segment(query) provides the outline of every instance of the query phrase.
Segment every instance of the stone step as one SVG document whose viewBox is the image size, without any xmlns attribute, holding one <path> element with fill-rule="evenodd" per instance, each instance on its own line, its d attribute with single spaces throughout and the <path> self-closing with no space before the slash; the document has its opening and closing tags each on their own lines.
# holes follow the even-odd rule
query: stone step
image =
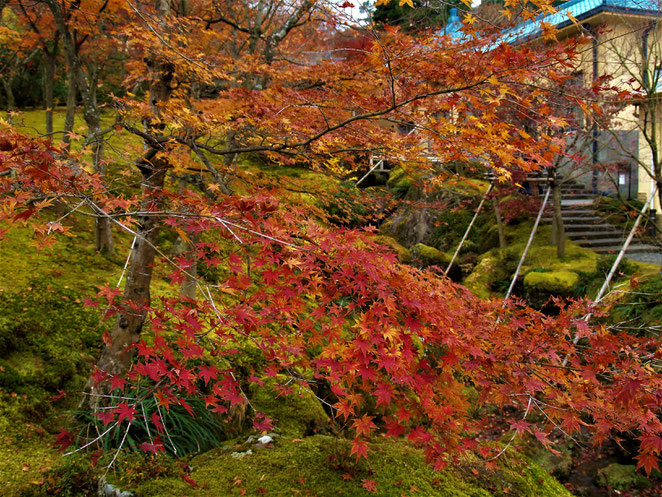
<svg viewBox="0 0 662 497">
<path fill-rule="evenodd" d="M 568 226 L 574 224 L 596 224 L 600 223 L 604 221 L 604 219 L 598 216 L 567 216 L 563 216 L 564 225 Z M 550 217 L 545 217 L 541 220 L 549 225 L 553 219 Z"/>
<path fill-rule="evenodd" d="M 597 216 L 596 210 L 592 208 L 585 205 L 562 205 L 561 208 L 563 214 L 576 215 L 586 215 Z"/>
<path fill-rule="evenodd" d="M 646 244 L 638 244 L 631 244 L 626 252 L 626 255 L 633 254 L 660 254 L 661 252 L 660 247 L 650 245 Z M 617 254 L 621 249 L 623 245 L 612 245 L 610 246 L 605 246 L 595 247 L 593 250 L 598 253 L 603 254 Z"/>
<path fill-rule="evenodd" d="M 608 246 L 622 246 L 624 239 L 621 237 L 611 237 L 607 238 L 584 239 L 574 240 L 581 246 L 589 248 L 603 247 Z"/>
<path fill-rule="evenodd" d="M 576 223 L 576 224 L 564 222 L 564 227 L 565 231 L 569 233 L 578 232 L 610 232 L 619 235 L 623 232 L 612 225 L 605 223 L 586 224 L 582 223 Z"/>
<path fill-rule="evenodd" d="M 575 199 L 562 199 L 561 202 L 561 207 L 571 207 L 588 206 L 593 204 L 593 199 L 581 199 L 577 198 Z"/>
<path fill-rule="evenodd" d="M 592 230 L 590 231 L 567 231 L 566 234 L 570 239 L 575 240 L 584 240 L 611 239 L 616 239 L 621 238 L 621 233 L 615 230 L 602 231 L 598 230 Z"/>
<path fill-rule="evenodd" d="M 579 184 L 562 184 L 560 188 L 563 193 L 570 192 L 568 193 L 572 193 L 589 192 L 586 189 L 585 185 Z"/>
</svg>

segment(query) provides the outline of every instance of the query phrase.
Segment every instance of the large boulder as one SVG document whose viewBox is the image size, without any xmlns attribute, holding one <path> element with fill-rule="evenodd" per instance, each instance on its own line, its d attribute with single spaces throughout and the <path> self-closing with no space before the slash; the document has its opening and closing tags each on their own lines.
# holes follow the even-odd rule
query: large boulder
<svg viewBox="0 0 662 497">
<path fill-rule="evenodd" d="M 570 271 L 560 270 L 562 271 L 548 271 L 544 272 L 534 271 L 529 272 L 524 278 L 524 290 L 525 296 L 530 305 L 537 307 L 543 306 L 552 297 L 572 298 L 577 296 L 577 286 L 580 280 L 577 273 Z"/>
</svg>

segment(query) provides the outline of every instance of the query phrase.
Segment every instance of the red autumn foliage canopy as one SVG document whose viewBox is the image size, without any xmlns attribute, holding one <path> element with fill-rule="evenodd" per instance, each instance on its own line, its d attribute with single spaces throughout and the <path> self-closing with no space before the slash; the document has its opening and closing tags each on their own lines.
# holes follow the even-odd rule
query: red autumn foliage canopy
<svg viewBox="0 0 662 497">
<path fill-rule="evenodd" d="M 486 420 L 472 415 L 476 404 L 500 408 L 514 432 L 529 433 L 547 445 L 549 432 L 592 434 L 596 443 L 629 431 L 640 440 L 640 466 L 650 472 L 660 454 L 662 379 L 652 365 L 662 360 L 659 340 L 612 333 L 581 319 L 590 308 L 584 301 L 561 307 L 558 316 L 550 317 L 516 302 L 483 301 L 439 274 L 402 265 L 366 231 L 334 229 L 312 219 L 306 203 L 289 202 L 263 187 L 238 195 L 222 185 L 239 153 L 258 152 L 281 164 L 314 159 L 316 168 L 338 173 L 352 169 L 370 153 L 418 161 L 429 151 L 442 162 L 478 158 L 498 171 L 539 169 L 563 151 L 563 141 L 550 132 L 564 126 L 544 104 L 550 90 L 530 83 L 543 75 L 549 81 L 563 81 L 576 55 L 576 43 L 534 49 L 495 43 L 495 38 L 475 37 L 460 45 L 444 36 L 412 39 L 396 30 L 386 31 L 360 56 L 310 61 L 310 29 L 334 26 L 307 2 L 298 2 L 295 10 L 277 12 L 268 26 L 246 27 L 252 17 L 202 1 L 190 1 L 188 12 L 174 12 L 160 4 L 109 2 L 104 42 L 128 39 L 126 87 L 146 85 L 145 96 L 127 91 L 112 100 L 118 115 L 117 126 L 142 138 L 146 150 L 135 160 L 142 190 L 117 194 L 99 168 L 95 174 L 50 143 L 29 138 L 4 127 L 0 132 L 0 219 L 8 225 L 31 223 L 41 243 L 68 229 L 61 220 L 44 221 L 54 201 L 109 220 L 136 237 L 130 275 L 146 276 L 138 288 L 132 276 L 124 291 L 105 288 L 97 297 L 117 320 L 104 339 L 106 357 L 125 359 L 128 365 L 94 370 L 92 380 L 110 393 L 142 384 L 143 396 L 117 404 L 98 416 L 104 425 L 125 424 L 144 415 L 139 406 L 149 396 L 165 411 L 175 404 L 192 411 L 185 398 L 199 395 L 214 412 L 224 413 L 247 402 L 241 383 L 261 384 L 269 377 L 283 396 L 303 388 L 318 396 L 354 432 L 352 454 L 366 458 L 370 435 L 404 436 L 424 448 L 429 461 L 439 467 L 461 452 L 473 449 L 489 460 L 500 451 L 482 435 Z M 202 299 L 180 297 L 148 298 L 152 267 L 160 262 L 171 266 L 174 284 L 186 279 L 191 259 L 219 271 L 215 285 L 198 284 Z M 238 379 L 232 364 L 239 347 L 248 343 L 260 350 L 264 365 Z M 174 260 L 159 251 L 156 241 L 159 229 L 169 229 L 188 242 L 189 250 Z M 200 188 L 165 180 L 171 173 L 206 171 L 213 177 Z M 534 139 L 503 115 L 518 113 L 537 118 L 540 132 Z M 143 450 L 161 452 L 167 437 L 159 415 L 150 419 L 158 434 Z M 423 136 L 395 134 L 390 126 L 413 123 Z M 81 20 L 66 18 L 55 2 L 47 2 L 64 29 Z M 277 422 L 255 411 L 254 426 L 262 431 Z M 225 157 L 223 164 L 210 164 L 208 154 Z M 102 36 L 88 24 L 89 36 Z M 62 433 L 62 445 L 72 441 Z"/>
</svg>

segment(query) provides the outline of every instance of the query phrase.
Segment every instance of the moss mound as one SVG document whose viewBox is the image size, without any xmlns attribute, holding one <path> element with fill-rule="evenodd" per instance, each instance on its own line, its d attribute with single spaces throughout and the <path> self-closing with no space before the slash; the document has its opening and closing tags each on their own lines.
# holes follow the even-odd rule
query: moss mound
<svg viewBox="0 0 662 497">
<path fill-rule="evenodd" d="M 252 385 L 251 391 L 253 404 L 259 411 L 263 412 L 274 420 L 275 427 L 278 432 L 284 435 L 299 437 L 317 432 L 324 429 L 329 423 L 329 418 L 314 394 L 308 390 L 295 386 L 295 392 L 287 395 L 280 395 L 276 389 L 268 384 L 263 387 Z"/>
<path fill-rule="evenodd" d="M 634 465 L 623 465 L 614 463 L 598 471 L 598 475 L 597 480 L 600 485 L 615 490 L 619 490 L 635 488 L 650 488 L 651 482 L 645 477 L 637 473 Z"/>
<path fill-rule="evenodd" d="M 480 259 L 473 271 L 464 281 L 465 286 L 476 295 L 482 298 L 489 299 L 492 295 L 492 287 L 495 280 L 494 276 L 497 272 L 499 264 L 499 257 L 488 254 Z"/>
<path fill-rule="evenodd" d="M 421 263 L 422 266 L 426 266 L 435 265 L 444 268 L 447 266 L 451 258 L 443 252 L 433 247 L 418 242 L 410 251 L 413 259 Z"/>
<path fill-rule="evenodd" d="M 387 181 L 387 185 L 394 195 L 400 197 L 405 196 L 414 181 L 413 177 L 403 168 L 398 166 L 392 170 Z"/>
<path fill-rule="evenodd" d="M 451 497 L 483 497 L 500 496 L 523 497 L 571 497 L 569 493 L 543 470 L 529 462 L 502 459 L 497 469 L 488 469 L 469 459 L 442 472 L 435 472 L 426 464 L 422 453 L 400 442 L 384 441 L 371 444 L 370 466 L 363 461 L 355 463 L 347 441 L 325 436 L 316 436 L 303 439 L 276 439 L 272 447 L 255 448 L 238 458 L 234 447 L 218 449 L 196 457 L 189 462 L 193 470 L 190 476 L 199 486 L 195 489 L 177 477 L 158 478 L 138 485 L 131 489 L 137 495 L 156 497 L 188 495 L 193 496 L 215 496 L 219 494 L 257 496 L 290 496 L 295 495 L 326 496 L 370 496 L 398 497 L 404 495 Z M 370 493 L 361 486 L 364 479 L 374 480 L 377 484 L 377 492 Z"/>
<path fill-rule="evenodd" d="M 533 305 L 539 306 L 545 303 L 551 295 L 568 298 L 577 296 L 577 286 L 579 282 L 579 275 L 575 272 L 565 270 L 544 272 L 530 271 L 524 278 L 524 293 L 528 301 Z"/>
</svg>

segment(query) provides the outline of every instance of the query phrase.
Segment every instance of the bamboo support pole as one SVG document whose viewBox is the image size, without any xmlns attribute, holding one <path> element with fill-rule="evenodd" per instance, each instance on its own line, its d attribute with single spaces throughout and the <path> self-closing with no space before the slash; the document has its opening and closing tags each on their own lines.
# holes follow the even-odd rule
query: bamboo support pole
<svg viewBox="0 0 662 497">
<path fill-rule="evenodd" d="M 504 299 L 504 305 L 507 300 L 511 294 L 520 271 L 531 245 L 541 219 L 549 197 L 552 188 L 549 184 L 544 199 L 537 216 L 534 226 L 532 230 L 528 241 L 523 253 L 520 259 L 519 263 L 508 290 L 506 295 Z"/>
<path fill-rule="evenodd" d="M 477 208 L 471 221 L 464 234 L 464 235 L 455 251 L 455 252 L 451 260 L 444 273 L 446 275 L 448 274 L 453 264 L 472 228 L 487 198 L 491 192 L 494 185 L 494 181 L 490 183 L 490 184 L 487 190 Z"/>
</svg>

